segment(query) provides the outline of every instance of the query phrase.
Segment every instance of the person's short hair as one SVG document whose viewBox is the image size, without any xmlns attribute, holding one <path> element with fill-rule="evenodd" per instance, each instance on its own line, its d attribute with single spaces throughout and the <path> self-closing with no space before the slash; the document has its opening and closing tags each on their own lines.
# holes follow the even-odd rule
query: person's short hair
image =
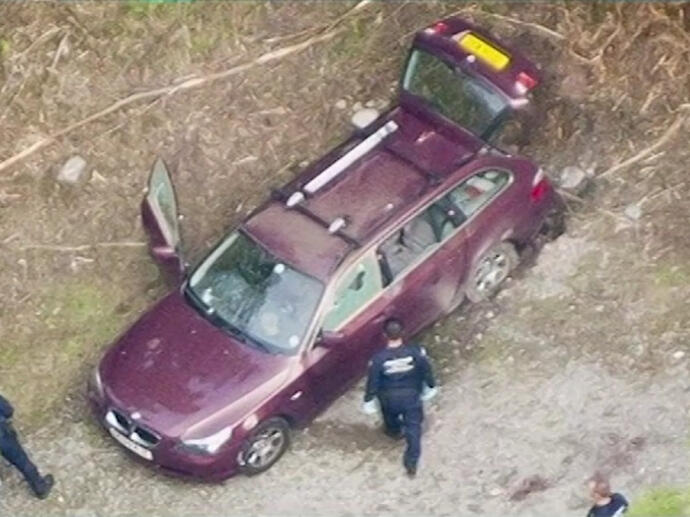
<svg viewBox="0 0 690 517">
<path fill-rule="evenodd" d="M 399 320 L 394 318 L 389 318 L 384 324 L 384 333 L 386 337 L 390 340 L 397 340 L 402 338 L 403 334 L 403 325 Z"/>
<path fill-rule="evenodd" d="M 598 473 L 590 478 L 589 482 L 591 489 L 593 493 L 600 497 L 610 497 L 612 493 L 611 492 L 610 484 L 607 478 L 601 474 Z"/>
</svg>

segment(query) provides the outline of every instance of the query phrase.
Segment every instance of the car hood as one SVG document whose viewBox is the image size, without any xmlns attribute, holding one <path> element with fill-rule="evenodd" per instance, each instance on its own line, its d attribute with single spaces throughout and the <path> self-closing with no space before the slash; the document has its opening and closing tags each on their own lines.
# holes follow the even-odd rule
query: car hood
<svg viewBox="0 0 690 517">
<path fill-rule="evenodd" d="M 101 377 L 106 396 L 113 405 L 129 414 L 136 411 L 141 415 L 140 421 L 160 433 L 172 437 L 207 434 L 227 425 L 235 424 L 236 420 L 252 412 L 262 400 L 281 386 L 286 379 L 290 360 L 287 356 L 273 355 L 236 340 L 201 316 L 188 304 L 180 292 L 174 292 L 163 299 L 131 327 L 106 354 L 100 366 Z"/>
</svg>

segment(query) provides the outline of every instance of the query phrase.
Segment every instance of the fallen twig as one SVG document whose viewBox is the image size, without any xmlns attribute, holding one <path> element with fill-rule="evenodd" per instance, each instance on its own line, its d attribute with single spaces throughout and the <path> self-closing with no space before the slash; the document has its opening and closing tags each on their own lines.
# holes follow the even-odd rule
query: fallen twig
<svg viewBox="0 0 690 517">
<path fill-rule="evenodd" d="M 0 171 L 5 169 L 53 143 L 59 138 L 65 136 L 73 131 L 130 105 L 146 100 L 154 100 L 164 96 L 170 96 L 178 92 L 200 87 L 211 82 L 231 77 L 254 67 L 275 61 L 284 57 L 301 51 L 313 45 L 333 38 L 342 29 L 335 29 L 310 38 L 302 42 L 265 53 L 253 60 L 230 68 L 224 71 L 186 80 L 178 84 L 158 88 L 133 94 L 121 99 L 107 107 L 44 138 L 14 155 L 0 162 Z M 354 11 L 354 7 L 350 12 Z"/>
<path fill-rule="evenodd" d="M 559 189 L 556 189 L 558 193 L 564 197 L 582 204 L 586 204 L 586 201 L 580 197 L 567 191 L 563 189 L 557 188 Z"/>
<path fill-rule="evenodd" d="M 21 58 L 25 56 L 38 46 L 42 44 L 50 39 L 56 34 L 64 30 L 60 27 L 52 27 L 47 31 L 43 34 L 37 38 L 26 48 L 11 58 L 12 60 Z"/>
<path fill-rule="evenodd" d="M 682 104 L 679 108 L 680 112 L 673 123 L 659 139 L 655 143 L 629 158 L 611 167 L 597 176 L 602 178 L 638 162 L 654 152 L 658 149 L 666 144 L 675 134 L 684 123 L 686 118 L 686 113 L 690 108 L 690 104 Z"/>
<path fill-rule="evenodd" d="M 680 182 L 680 183 L 661 189 L 656 192 L 644 196 L 636 203 L 639 207 L 646 202 L 657 198 L 666 193 L 668 193 L 686 185 L 685 181 Z"/>
<path fill-rule="evenodd" d="M 147 242 L 129 241 L 123 241 L 119 242 L 102 242 L 98 243 L 72 246 L 64 245 L 40 244 L 28 244 L 16 247 L 21 251 L 37 249 L 35 250 L 42 250 L 64 252 L 71 252 L 82 251 L 97 248 L 138 248 L 146 246 Z"/>
</svg>

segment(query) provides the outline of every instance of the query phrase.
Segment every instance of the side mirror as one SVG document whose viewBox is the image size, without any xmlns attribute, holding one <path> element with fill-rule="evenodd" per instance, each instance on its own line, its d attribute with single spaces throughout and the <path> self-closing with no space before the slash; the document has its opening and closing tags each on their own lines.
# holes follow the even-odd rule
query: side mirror
<svg viewBox="0 0 690 517">
<path fill-rule="evenodd" d="M 345 338 L 345 334 L 341 332 L 324 330 L 322 329 L 319 333 L 317 341 L 317 346 L 322 347 L 327 349 L 336 348 L 343 342 Z"/>
</svg>

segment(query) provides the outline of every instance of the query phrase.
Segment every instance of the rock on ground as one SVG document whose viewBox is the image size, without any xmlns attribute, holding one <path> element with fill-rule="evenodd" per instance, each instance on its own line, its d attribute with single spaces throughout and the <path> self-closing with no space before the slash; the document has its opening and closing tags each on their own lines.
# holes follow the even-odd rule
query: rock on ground
<svg viewBox="0 0 690 517">
<path fill-rule="evenodd" d="M 62 185 L 73 187 L 74 186 L 81 186 L 87 183 L 90 179 L 91 174 L 87 168 L 87 164 L 85 159 L 79 155 L 75 155 L 68 159 L 57 174 L 57 181 Z"/>
</svg>

